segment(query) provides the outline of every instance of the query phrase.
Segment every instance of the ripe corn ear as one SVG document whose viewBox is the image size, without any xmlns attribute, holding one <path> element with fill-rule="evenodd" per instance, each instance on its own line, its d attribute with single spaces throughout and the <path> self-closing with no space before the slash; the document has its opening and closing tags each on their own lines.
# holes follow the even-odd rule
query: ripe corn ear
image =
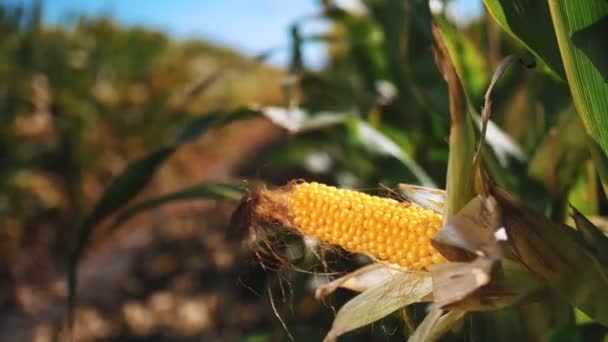
<svg viewBox="0 0 608 342">
<path fill-rule="evenodd" d="M 424 269 L 433 264 L 446 261 L 430 244 L 430 240 L 442 226 L 442 216 L 432 210 L 414 206 L 388 198 L 374 196 L 351 190 L 337 188 L 313 182 L 292 184 L 275 196 L 265 197 L 286 202 L 287 210 L 276 210 L 266 215 L 276 216 L 278 211 L 282 217 L 281 222 L 298 230 L 303 234 L 317 238 L 328 243 L 338 245 L 351 252 L 364 253 L 376 259 L 390 262 L 413 269 Z"/>
</svg>

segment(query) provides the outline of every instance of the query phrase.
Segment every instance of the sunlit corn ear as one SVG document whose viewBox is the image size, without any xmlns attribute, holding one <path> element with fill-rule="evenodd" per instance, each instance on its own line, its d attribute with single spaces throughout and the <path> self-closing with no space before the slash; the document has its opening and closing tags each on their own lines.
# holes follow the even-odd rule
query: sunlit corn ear
<svg viewBox="0 0 608 342">
<path fill-rule="evenodd" d="M 432 264 L 444 262 L 442 255 L 432 247 L 430 241 L 442 226 L 442 216 L 435 211 L 387 198 L 370 195 L 347 189 L 341 189 L 313 182 L 314 183 L 294 183 L 276 190 L 261 190 L 254 211 L 259 220 L 274 220 L 305 235 L 311 236 L 327 243 L 337 245 L 351 252 L 367 254 L 375 259 L 388 262 L 412 269 L 425 269 Z"/>
</svg>

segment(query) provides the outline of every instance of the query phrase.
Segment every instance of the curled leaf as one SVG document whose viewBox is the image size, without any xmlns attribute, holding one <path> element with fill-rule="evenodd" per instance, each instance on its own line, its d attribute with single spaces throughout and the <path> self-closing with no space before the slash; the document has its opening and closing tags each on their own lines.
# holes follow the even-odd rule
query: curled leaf
<svg viewBox="0 0 608 342">
<path fill-rule="evenodd" d="M 434 303 L 441 308 L 453 303 L 460 301 L 478 289 L 490 282 L 492 267 L 495 261 L 484 257 L 480 257 L 471 262 L 453 262 L 431 266 L 431 270 L 433 281 L 433 293 Z"/>
<path fill-rule="evenodd" d="M 481 286 L 462 299 L 449 304 L 446 308 L 453 309 L 458 309 L 468 311 L 494 311 L 514 304 L 527 299 L 536 300 L 540 297 L 546 294 L 546 285 L 543 284 L 538 277 L 533 274 L 518 262 L 507 259 L 502 259 L 493 265 L 488 283 Z M 449 291 L 449 288 L 444 290 L 435 288 L 436 292 L 444 291 Z M 479 271 L 474 275 L 480 279 Z M 444 283 L 448 286 L 451 284 Z"/>
<path fill-rule="evenodd" d="M 358 292 L 362 292 L 386 282 L 399 273 L 404 271 L 382 263 L 374 263 L 360 268 L 328 283 L 320 286 L 315 291 L 315 299 L 321 299 L 329 295 L 339 288 L 349 289 Z"/>
<path fill-rule="evenodd" d="M 412 271 L 405 271 L 394 275 L 389 281 L 380 284 L 358 295 L 344 305 L 338 312 L 330 330 L 327 335 L 324 341 L 328 342 L 335 341 L 337 337 L 345 333 L 376 321 L 403 307 L 416 302 L 424 301 L 432 291 L 432 282 L 430 273 L 426 272 Z"/>
</svg>

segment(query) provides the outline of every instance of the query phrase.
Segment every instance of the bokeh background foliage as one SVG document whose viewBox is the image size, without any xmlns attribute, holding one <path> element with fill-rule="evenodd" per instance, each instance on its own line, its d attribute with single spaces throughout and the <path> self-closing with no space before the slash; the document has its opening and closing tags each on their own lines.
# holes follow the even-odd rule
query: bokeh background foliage
<svg viewBox="0 0 608 342">
<path fill-rule="evenodd" d="M 542 227 L 539 239 L 527 239 L 522 229 L 520 248 L 543 246 L 547 258 L 599 260 L 597 266 L 605 271 L 608 164 L 607 87 L 604 29 L 608 11 L 606 2 L 529 1 L 487 1 L 484 16 L 461 23 L 444 11 L 431 12 L 427 1 L 370 0 L 353 7 L 321 1 L 316 14 L 297 21 L 289 28 L 291 64 L 284 72 L 262 63 L 275 49 L 252 60 L 201 41 L 177 40 L 149 29 L 121 27 L 108 18 L 81 18 L 73 28 L 43 26 L 41 6 L 0 6 L 0 186 L 1 282 L 2 336 L 60 335 L 66 300 L 74 314 L 74 335 L 79 339 L 140 337 L 187 341 L 193 338 L 254 341 L 322 339 L 331 326 L 333 311 L 353 295 L 340 290 L 326 303 L 315 301 L 310 288 L 328 272 L 348 272 L 370 260 L 328 251 L 323 264 L 300 240 L 278 231 L 276 251 L 290 260 L 287 264 L 259 258 L 246 243 L 247 231 L 227 231 L 230 213 L 253 184 L 281 185 L 292 179 L 314 180 L 381 193 L 379 184 L 392 188 L 402 182 L 447 189 L 450 218 L 475 195 L 473 155 L 479 135 L 480 115 L 486 89 L 502 59 L 515 52 L 528 50 L 536 57 L 537 69 L 510 66 L 493 89 L 492 114 L 481 159 L 486 172 L 497 185 L 518 196 L 535 214 L 505 200 L 512 216 L 530 215 Z M 592 299 L 577 295 L 602 284 L 591 274 L 587 284 L 554 283 L 556 296 L 490 312 L 468 314 L 442 339 L 588 341 L 605 339 L 605 316 L 593 317 L 571 307 L 572 303 L 586 309 Z M 344 335 L 340 340 L 403 340 L 426 316 L 427 305 L 415 304 L 372 325 Z M 433 54 L 432 21 L 438 26 L 461 84 L 458 101 L 439 70 Z M 308 68 L 302 49 L 309 43 L 326 45 L 329 65 L 319 71 Z M 584 238 L 556 237 L 543 241 L 555 228 L 570 237 L 569 204 L 578 209 L 573 219 Z M 307 35 L 301 27 L 322 19 L 331 28 L 324 34 Z M 533 263 L 524 263 L 532 272 L 547 275 Z M 297 268 L 317 271 L 317 275 L 293 271 Z"/>
</svg>

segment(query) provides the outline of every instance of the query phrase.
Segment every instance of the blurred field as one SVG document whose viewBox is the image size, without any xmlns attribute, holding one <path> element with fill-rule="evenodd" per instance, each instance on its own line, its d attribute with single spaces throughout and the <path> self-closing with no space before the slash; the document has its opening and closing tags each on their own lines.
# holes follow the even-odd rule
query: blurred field
<svg viewBox="0 0 608 342">
<path fill-rule="evenodd" d="M 454 125 L 454 103 L 432 50 L 431 20 L 440 28 L 462 83 L 465 112 L 474 120 L 472 142 L 479 137 L 479 115 L 488 83 L 504 57 L 525 47 L 505 34 L 488 13 L 461 23 L 444 11 L 431 12 L 427 1 L 364 1 L 366 11 L 319 1 L 319 12 L 288 27 L 290 64 L 284 71 L 265 63 L 266 55 L 253 59 L 203 41 L 177 39 L 151 29 L 119 26 L 111 17 L 82 18 L 72 27 L 45 27 L 40 6 L 0 6 L 0 341 L 60 341 L 66 338 L 69 254 L 81 243 L 82 227 L 96 210 L 100 200 L 108 196 L 117 207 L 91 227 L 92 238 L 80 260 L 73 339 L 77 341 L 288 341 L 321 341 L 331 326 L 336 310 L 354 295 L 343 289 L 324 301 L 314 300 L 313 288 L 370 261 L 333 247 L 318 253 L 311 244 L 272 226 L 267 235 L 274 239 L 276 255 L 259 255 L 262 242 L 248 230 L 231 231 L 230 221 L 239 200 L 206 200 L 207 196 L 154 207 L 113 228 L 113 220 L 132 206 L 163 195 L 209 183 L 245 181 L 237 194 L 246 194 L 257 185 L 272 187 L 296 179 L 315 180 L 383 195 L 402 182 L 444 189 L 451 148 L 449 138 Z M 494 90 L 492 122 L 482 160 L 489 176 L 498 185 L 519 196 L 523 202 L 557 222 L 568 222 L 569 204 L 591 217 L 598 227 L 605 227 L 608 204 L 602 186 L 601 169 L 592 162 L 587 136 L 574 107 L 568 85 L 553 68 L 537 58 L 537 69 L 529 70 L 516 63 L 502 77 Z M 512 323 L 534 311 L 505 309 L 485 316 L 475 315 L 443 340 L 455 341 L 466 334 L 486 341 L 499 335 L 505 340 L 557 335 L 562 327 L 577 327 L 572 307 L 556 301 L 545 319 L 528 326 Z M 141 178 L 152 177 L 150 182 L 114 195 L 106 192 L 110 184 L 136 163 L 180 140 L 184 132 L 206 132 L 197 120 L 233 115 L 241 110 L 255 112 L 255 117 L 224 125 L 223 121 L 204 135 L 178 147 L 157 169 L 141 170 Z M 428 308 L 418 303 L 344 337 L 340 341 L 402 341 L 425 316 Z M 328 46 L 328 67 L 312 71 L 303 57 L 303 47 L 310 42 Z M 322 34 L 307 34 L 302 26 L 320 20 L 331 28 Z"/>
<path fill-rule="evenodd" d="M 2 6 L 0 10 L 2 57 L 0 102 L 2 106 L 0 220 L 2 240 L 1 340 L 46 341 L 56 334 L 65 313 L 65 269 L 67 253 L 74 243 L 74 228 L 113 177 L 123 169 L 129 161 L 163 145 L 185 119 L 210 111 L 251 103 L 267 105 L 280 103 L 283 72 L 241 57 L 237 53 L 197 41 L 173 41 L 162 33 L 141 29 L 120 28 L 110 18 L 92 19 L 82 18 L 76 27 L 69 29 L 42 27 L 37 8 L 12 8 Z M 132 329 L 141 334 L 157 334 L 195 335 L 209 331 L 212 339 L 231 330 L 212 319 L 218 312 L 220 295 L 212 291 L 201 291 L 200 286 L 215 290 L 214 273 L 234 268 L 234 257 L 218 239 L 232 207 L 194 204 L 173 206 L 133 220 L 114 235 L 105 238 L 83 270 L 86 304 L 76 328 L 78 340 L 127 336 Z M 151 194 L 167 192 L 195 182 L 230 179 L 258 148 L 279 137 L 279 131 L 263 120 L 255 120 L 222 129 L 183 149 L 167 162 L 146 193 Z M 181 326 L 161 321 L 152 314 L 138 319 L 139 309 L 156 296 L 166 307 L 165 317 L 185 316 Z M 162 257 L 173 250 L 182 250 L 189 266 L 177 265 L 180 256 Z M 245 313 L 249 320 L 259 321 L 252 312 Z M 222 323 L 234 327 L 235 323 Z"/>
</svg>

